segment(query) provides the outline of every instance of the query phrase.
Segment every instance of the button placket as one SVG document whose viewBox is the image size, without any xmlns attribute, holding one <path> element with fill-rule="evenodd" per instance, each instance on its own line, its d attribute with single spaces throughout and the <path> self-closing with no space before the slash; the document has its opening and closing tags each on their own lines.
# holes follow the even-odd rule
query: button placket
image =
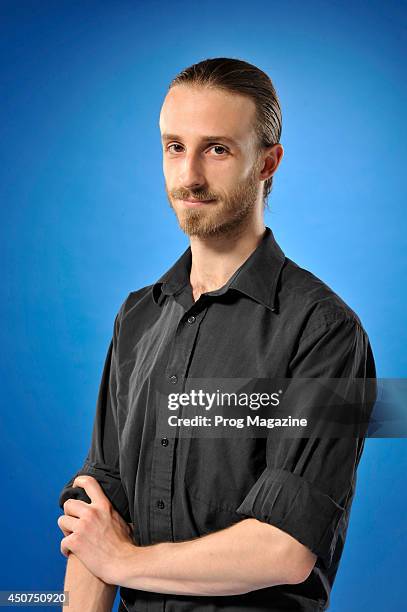
<svg viewBox="0 0 407 612">
<path fill-rule="evenodd" d="M 151 475 L 150 508 L 152 542 L 163 540 L 173 540 L 172 512 L 171 501 L 172 497 L 173 473 L 175 463 L 174 459 L 180 440 L 176 444 L 172 437 L 173 433 L 178 437 L 180 427 L 171 427 L 171 437 L 164 431 L 157 430 L 158 437 L 155 442 Z M 205 312 L 198 314 L 180 317 L 174 336 L 166 369 L 166 376 L 168 383 L 168 393 L 175 392 L 182 392 L 185 385 L 185 378 L 194 348 L 199 327 Z M 163 421 L 169 418 L 166 414 Z M 179 412 L 183 411 L 181 406 Z"/>
</svg>

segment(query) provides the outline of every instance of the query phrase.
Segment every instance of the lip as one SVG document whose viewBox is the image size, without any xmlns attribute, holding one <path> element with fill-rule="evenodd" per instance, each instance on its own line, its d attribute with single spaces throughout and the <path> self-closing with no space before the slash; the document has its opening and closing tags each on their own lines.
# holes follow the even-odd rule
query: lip
<svg viewBox="0 0 407 612">
<path fill-rule="evenodd" d="M 206 201 L 190 199 L 182 199 L 183 204 L 190 207 L 201 206 L 214 202 L 214 200 L 206 200 Z"/>
</svg>

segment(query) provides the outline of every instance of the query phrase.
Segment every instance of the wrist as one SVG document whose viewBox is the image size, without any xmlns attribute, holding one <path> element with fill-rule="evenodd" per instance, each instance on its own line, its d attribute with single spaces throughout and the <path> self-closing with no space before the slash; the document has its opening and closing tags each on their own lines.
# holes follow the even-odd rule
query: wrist
<svg viewBox="0 0 407 612">
<path fill-rule="evenodd" d="M 123 552 L 119 566 L 120 582 L 119 584 L 127 588 L 138 589 L 144 589 L 147 584 L 158 578 L 160 564 L 163 560 L 165 551 L 169 544 L 167 543 L 158 543 L 148 546 L 138 546 L 134 545 L 129 549 Z M 170 546 L 175 546 L 175 544 L 170 544 Z"/>
<path fill-rule="evenodd" d="M 124 543 L 121 547 L 117 556 L 113 559 L 109 565 L 109 569 L 107 573 L 109 578 L 108 583 L 118 585 L 118 586 L 129 587 L 129 582 L 131 581 L 131 577 L 137 575 L 137 568 L 140 564 L 140 556 L 143 556 L 140 552 L 142 548 L 131 543 Z"/>
</svg>

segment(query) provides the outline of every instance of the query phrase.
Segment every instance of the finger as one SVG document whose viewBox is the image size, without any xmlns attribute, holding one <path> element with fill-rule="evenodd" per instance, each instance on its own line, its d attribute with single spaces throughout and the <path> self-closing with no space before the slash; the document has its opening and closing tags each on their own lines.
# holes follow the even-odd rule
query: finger
<svg viewBox="0 0 407 612">
<path fill-rule="evenodd" d="M 87 511 L 89 510 L 89 503 L 79 500 L 72 498 L 70 498 L 65 501 L 63 505 L 63 509 L 65 514 L 79 518 Z"/>
<path fill-rule="evenodd" d="M 75 552 L 75 544 L 77 541 L 77 534 L 74 532 L 69 535 L 65 537 L 61 540 L 60 549 L 62 554 L 66 557 L 68 557 L 71 552 Z"/>
<path fill-rule="evenodd" d="M 92 503 L 102 502 L 109 501 L 104 492 L 98 481 L 94 477 L 86 475 L 81 475 L 76 478 L 73 482 L 73 486 L 78 486 L 84 488 L 90 499 Z"/>
<path fill-rule="evenodd" d="M 70 535 L 70 533 L 74 532 L 78 526 L 79 520 L 79 519 L 70 516 L 62 515 L 58 518 L 57 524 L 63 532 L 65 536 Z"/>
</svg>

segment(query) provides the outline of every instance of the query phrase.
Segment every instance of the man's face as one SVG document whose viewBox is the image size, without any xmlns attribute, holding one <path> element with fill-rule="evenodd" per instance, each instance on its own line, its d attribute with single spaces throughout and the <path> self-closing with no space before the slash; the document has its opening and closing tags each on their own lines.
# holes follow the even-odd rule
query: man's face
<svg viewBox="0 0 407 612">
<path fill-rule="evenodd" d="M 262 163 L 257 150 L 257 137 L 254 130 L 255 118 L 255 104 L 250 98 L 216 89 L 178 84 L 167 93 L 160 115 L 160 126 L 163 149 L 163 168 L 167 195 L 171 206 L 177 216 L 180 227 L 187 235 L 205 237 L 225 235 L 246 223 L 257 207 L 262 207 L 262 183 L 259 178 Z"/>
</svg>

